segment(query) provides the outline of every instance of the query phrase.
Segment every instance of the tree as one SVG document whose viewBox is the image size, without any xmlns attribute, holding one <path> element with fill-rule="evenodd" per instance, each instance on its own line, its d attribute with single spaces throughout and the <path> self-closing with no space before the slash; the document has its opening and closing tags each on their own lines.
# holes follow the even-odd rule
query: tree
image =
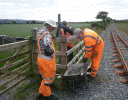
<svg viewBox="0 0 128 100">
<path fill-rule="evenodd" d="M 96 19 L 102 19 L 104 23 L 105 28 L 106 26 L 105 22 L 108 14 L 108 12 L 102 11 L 97 14 Z"/>
<path fill-rule="evenodd" d="M 107 23 L 108 22 L 112 21 L 112 18 L 108 17 L 106 19 Z"/>
<path fill-rule="evenodd" d="M 29 24 L 29 22 L 28 20 L 26 24 Z"/>
<path fill-rule="evenodd" d="M 12 21 L 13 24 L 17 24 L 16 23 L 15 19 L 14 21 Z"/>
<path fill-rule="evenodd" d="M 34 20 L 30 23 L 32 24 L 36 24 L 36 21 Z"/>
<path fill-rule="evenodd" d="M 105 22 L 106 17 L 107 19 L 108 12 L 102 11 L 98 13 L 96 17 L 96 19 L 101 19 Z"/>
</svg>

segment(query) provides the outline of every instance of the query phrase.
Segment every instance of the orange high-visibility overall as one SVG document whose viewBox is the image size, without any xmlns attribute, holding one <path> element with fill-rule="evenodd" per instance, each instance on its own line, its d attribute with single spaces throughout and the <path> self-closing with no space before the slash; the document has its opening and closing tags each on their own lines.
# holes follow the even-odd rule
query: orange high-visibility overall
<svg viewBox="0 0 128 100">
<path fill-rule="evenodd" d="M 39 93 L 42 94 L 43 94 L 43 96 L 47 97 L 51 95 L 51 90 L 49 85 L 54 81 L 55 77 L 56 70 L 55 55 L 55 50 L 54 45 L 52 39 L 51 39 L 53 50 L 54 48 L 54 52 L 52 56 L 53 57 L 49 57 L 41 54 L 41 50 L 39 40 L 40 42 L 40 40 L 43 36 L 43 35 L 47 33 L 48 32 L 44 32 L 38 39 L 37 37 L 38 41 L 38 49 L 39 53 L 38 51 L 38 57 L 37 61 L 39 70 L 41 75 L 43 79 L 41 83 L 41 85 L 39 89 Z"/>
<path fill-rule="evenodd" d="M 67 47 L 68 46 L 72 48 L 73 46 L 73 39 L 69 41 L 71 43 L 67 43 Z M 70 36 L 72 35 L 68 33 L 70 32 L 66 32 L 66 39 L 67 38 Z M 62 29 L 62 35 L 65 35 L 64 33 L 64 29 Z M 68 27 L 71 29 L 73 27 Z M 74 36 L 74 33 L 73 34 Z"/>
<path fill-rule="evenodd" d="M 86 53 L 85 56 L 86 58 L 90 58 L 91 56 L 91 65 L 92 63 L 91 68 L 91 77 L 95 77 L 98 69 L 99 69 L 100 61 L 101 60 L 104 46 L 104 43 L 102 39 L 97 33 L 92 30 L 88 29 L 84 29 L 83 32 L 84 30 L 83 38 L 84 44 L 85 42 L 85 49 Z"/>
</svg>

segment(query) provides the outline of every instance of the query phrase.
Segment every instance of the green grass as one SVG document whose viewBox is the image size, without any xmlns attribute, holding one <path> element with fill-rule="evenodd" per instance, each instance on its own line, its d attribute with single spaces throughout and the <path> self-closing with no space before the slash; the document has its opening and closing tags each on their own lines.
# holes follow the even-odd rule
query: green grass
<svg viewBox="0 0 128 100">
<path fill-rule="evenodd" d="M 2 35 L 6 35 L 18 37 L 26 37 L 27 39 L 27 36 L 31 36 L 32 32 L 32 29 L 35 27 L 39 29 L 45 26 L 43 25 L 45 24 L 1 24 L 0 27 L 0 34 Z M 85 27 L 91 24 L 87 23 L 69 23 L 69 26 L 74 28 L 74 29 L 78 27 Z"/>
<path fill-rule="evenodd" d="M 115 23 L 116 27 L 118 27 L 118 29 L 119 29 L 125 33 L 128 34 L 128 22 L 126 23 Z"/>
<path fill-rule="evenodd" d="M 34 27 L 37 27 L 38 29 L 43 27 L 45 25 L 41 24 L 1 24 L 0 27 L 0 34 L 2 35 L 6 35 L 18 37 L 24 37 L 31 36 L 32 32 L 31 32 Z"/>
</svg>

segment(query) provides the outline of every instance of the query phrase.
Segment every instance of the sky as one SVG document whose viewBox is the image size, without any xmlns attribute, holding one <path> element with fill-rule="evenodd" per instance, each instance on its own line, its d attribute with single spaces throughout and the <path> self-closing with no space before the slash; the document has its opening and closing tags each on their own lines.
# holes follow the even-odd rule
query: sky
<svg viewBox="0 0 128 100">
<path fill-rule="evenodd" d="M 45 21 L 49 19 L 51 19 L 57 22 L 58 20 L 58 14 L 61 14 L 61 21 L 76 22 L 96 21 L 98 21 L 99 20 L 95 18 L 97 14 L 101 11 L 105 11 L 108 12 L 108 17 L 112 18 L 117 20 L 128 19 L 128 0 L 0 0 L 0 19 L 17 19 L 30 20 L 34 20 Z"/>
</svg>

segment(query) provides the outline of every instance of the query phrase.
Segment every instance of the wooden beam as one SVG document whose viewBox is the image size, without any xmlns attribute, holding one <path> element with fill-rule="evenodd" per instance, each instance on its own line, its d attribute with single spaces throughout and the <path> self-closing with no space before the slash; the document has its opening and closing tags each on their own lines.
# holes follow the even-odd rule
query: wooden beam
<svg viewBox="0 0 128 100">
<path fill-rule="evenodd" d="M 84 42 L 85 41 L 81 41 L 81 42 L 69 50 L 67 52 L 67 56 L 70 54 L 79 47 L 80 47 L 80 44 L 81 46 Z"/>
<path fill-rule="evenodd" d="M 58 68 L 65 69 L 68 67 L 66 65 L 56 64 L 57 69 Z"/>
<path fill-rule="evenodd" d="M 85 48 L 85 45 L 74 58 L 67 64 L 67 68 L 69 68 L 69 65 L 70 67 L 73 63 L 75 61 Z"/>
<path fill-rule="evenodd" d="M 22 78 L 17 82 L 8 87 L 0 92 L 0 95 L 4 94 L 6 92 L 10 89 L 11 89 L 21 82 L 28 77 L 26 76 Z"/>
<path fill-rule="evenodd" d="M 19 48 L 13 56 L 16 56 L 22 49 L 25 45 L 23 45 L 23 46 Z M 4 67 L 10 65 L 13 60 L 9 60 L 4 66 Z"/>
<path fill-rule="evenodd" d="M 30 57 L 25 57 L 27 58 L 24 58 L 20 60 L 9 65 L 5 66 L 1 68 L 0 69 L 0 70 L 7 69 L 13 66 L 15 66 L 28 60 L 29 60 Z"/>
<path fill-rule="evenodd" d="M 85 54 L 85 51 L 81 57 L 80 57 L 76 63 L 77 64 L 81 61 Z"/>
<path fill-rule="evenodd" d="M 66 52 L 58 51 L 56 51 L 55 54 L 57 55 L 61 55 L 66 56 Z"/>
<path fill-rule="evenodd" d="M 76 36 L 74 35 L 67 38 L 67 43 L 71 40 L 76 38 Z"/>
<path fill-rule="evenodd" d="M 17 56 L 12 56 L 5 59 L 0 60 L 0 63 L 3 63 L 9 60 L 12 60 L 16 58 L 24 55 L 30 52 L 30 50 L 26 51 L 22 53 L 15 55 Z"/>
<path fill-rule="evenodd" d="M 20 75 L 22 73 L 20 72 L 21 70 L 22 69 L 30 65 L 30 62 L 28 62 L 28 63 L 20 67 L 15 69 L 16 70 L 10 71 L 4 69 L 0 70 L 1 73 L 13 74 Z"/>
<path fill-rule="evenodd" d="M 26 41 L 22 41 L 13 43 L 6 44 L 4 45 L 0 45 L 0 51 L 8 50 L 14 48 L 21 47 L 28 44 L 28 40 L 24 40 Z"/>
<path fill-rule="evenodd" d="M 14 80 L 19 77 L 21 77 L 19 75 L 15 75 L 14 77 L 8 80 L 0 85 L 0 88 L 4 86 L 10 82 Z M 27 76 L 26 72 L 30 71 L 30 68 L 21 73 L 21 75 L 26 75 Z"/>
</svg>

